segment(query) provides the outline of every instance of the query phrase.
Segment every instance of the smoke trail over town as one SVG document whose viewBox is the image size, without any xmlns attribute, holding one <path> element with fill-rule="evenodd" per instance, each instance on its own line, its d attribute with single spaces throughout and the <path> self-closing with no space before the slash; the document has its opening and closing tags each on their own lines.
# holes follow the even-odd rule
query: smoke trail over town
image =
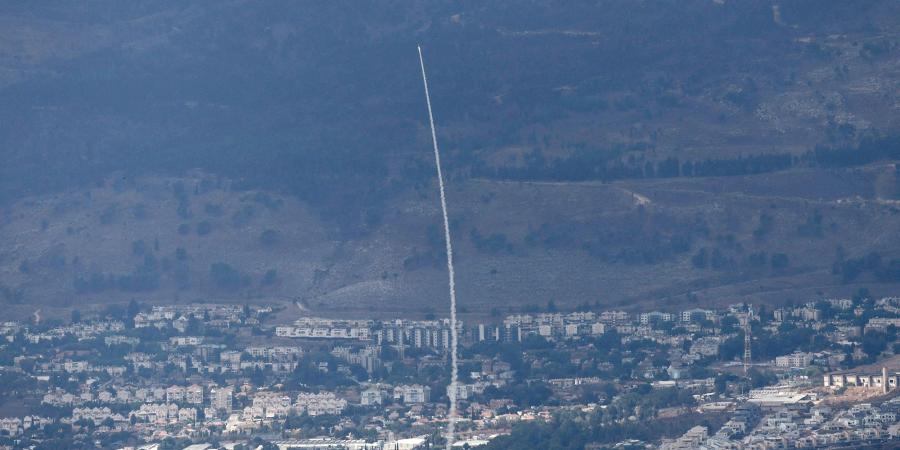
<svg viewBox="0 0 900 450">
<path fill-rule="evenodd" d="M 434 121 L 423 57 L 420 45 L 418 50 L 431 132 L 434 154 L 439 185 L 441 207 L 442 211 L 446 247 L 450 297 L 451 343 L 451 379 L 448 391 L 450 406 L 448 416 L 448 426 L 446 434 L 446 449 L 450 450 L 454 441 L 455 425 L 457 411 L 456 388 L 458 380 L 457 353 L 457 345 L 458 333 L 456 319 L 456 306 L 455 275 L 453 263 L 453 255 L 444 182 L 442 174 L 440 154 L 436 136 Z"/>
</svg>

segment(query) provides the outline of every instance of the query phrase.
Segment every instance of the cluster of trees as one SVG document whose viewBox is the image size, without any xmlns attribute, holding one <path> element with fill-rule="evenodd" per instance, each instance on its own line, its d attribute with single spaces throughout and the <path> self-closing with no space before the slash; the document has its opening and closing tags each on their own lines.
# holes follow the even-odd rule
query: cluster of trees
<svg viewBox="0 0 900 450">
<path fill-rule="evenodd" d="M 893 282 L 900 281 L 900 259 L 891 259 L 887 261 L 883 260 L 881 254 L 877 251 L 873 251 L 866 255 L 856 258 L 844 259 L 840 257 L 834 264 L 832 269 L 832 273 L 841 277 L 843 283 L 849 283 L 855 281 L 862 275 L 867 273 L 872 275 L 877 281 L 886 282 Z"/>
<path fill-rule="evenodd" d="M 661 434 L 650 433 L 648 428 L 633 426 L 639 423 L 656 423 L 656 413 L 663 408 L 695 405 L 695 400 L 689 393 L 675 389 L 654 389 L 648 384 L 642 384 L 618 396 L 607 408 L 577 417 L 568 417 L 564 414 L 557 416 L 551 424 L 542 423 L 519 427 L 509 436 L 492 443 L 488 448 L 582 448 L 589 442 L 613 442 L 621 440 L 623 432 L 633 438 L 653 440 L 674 431 L 667 429 Z M 486 388 L 481 400 L 496 398 L 511 398 L 519 408 L 553 403 L 552 392 L 545 384 L 538 382 L 527 383 L 522 379 L 517 379 L 502 389 Z M 611 383 L 583 393 L 584 398 L 611 399 L 618 393 Z M 483 343 L 476 351 L 481 354 L 502 353 L 509 344 Z M 512 361 L 522 358 L 510 355 Z"/>
<path fill-rule="evenodd" d="M 508 240 L 506 235 L 502 233 L 494 233 L 487 235 L 483 235 L 477 228 L 473 228 L 470 233 L 470 237 L 473 244 L 479 251 L 491 254 L 512 253 L 513 249 L 512 243 Z"/>
<path fill-rule="evenodd" d="M 215 285 L 224 289 L 236 289 L 248 286 L 252 283 L 251 277 L 247 274 L 243 274 L 229 264 L 224 262 L 215 262 L 210 267 L 210 276 Z"/>
<path fill-rule="evenodd" d="M 287 430 L 300 430 L 306 436 L 315 436 L 328 435 L 332 433 L 335 426 L 339 424 L 341 420 L 341 416 L 328 415 L 310 416 L 305 413 L 301 415 L 291 415 L 285 420 L 284 427 Z"/>
<path fill-rule="evenodd" d="M 578 181 L 595 180 L 610 181 L 624 179 L 690 177 L 712 177 L 750 175 L 780 171 L 796 167 L 814 167 L 833 168 L 852 167 L 887 159 L 900 159 L 900 136 L 865 137 L 856 146 L 830 147 L 817 147 L 797 157 L 787 153 L 773 153 L 696 161 L 680 161 L 676 156 L 654 163 L 649 161 L 644 163 L 625 161 L 621 158 L 622 149 L 604 150 L 579 146 L 568 157 L 550 160 L 545 159 L 539 154 L 526 158 L 522 167 L 503 167 L 489 166 L 483 162 L 476 162 L 472 169 L 473 176 L 510 180 L 533 180 Z"/>
<path fill-rule="evenodd" d="M 135 267 L 130 273 L 120 274 L 97 272 L 86 275 L 77 275 L 73 281 L 73 287 L 78 294 L 100 293 L 112 290 L 119 290 L 125 292 L 152 292 L 159 289 L 164 272 L 169 272 L 179 289 L 187 288 L 190 282 L 190 273 L 184 260 L 188 257 L 185 250 L 180 248 L 175 252 L 177 264 L 172 264 L 168 258 L 159 263 L 152 254 L 145 254 L 143 262 Z M 226 262 L 217 262 L 210 265 L 210 279 L 216 287 L 224 289 L 240 289 L 253 285 L 253 280 L 251 275 L 241 272 Z M 260 286 L 269 286 L 275 284 L 278 279 L 277 269 L 268 269 L 259 280 Z M 9 296 L 13 296 L 15 292 L 10 291 Z"/>
<path fill-rule="evenodd" d="M 22 304 L 25 300 L 25 291 L 23 288 L 19 287 L 14 288 L 0 283 L 0 298 L 7 303 L 12 304 Z"/>
<path fill-rule="evenodd" d="M 521 343 L 507 343 L 485 342 L 479 343 L 463 350 L 463 358 L 468 358 L 475 354 L 499 359 L 509 363 L 515 374 L 515 379 L 503 390 L 485 390 L 485 400 L 501 397 L 513 399 L 517 406 L 529 405 L 534 399 L 531 395 L 541 395 L 542 387 L 526 380 L 583 376 L 596 376 L 608 379 L 631 379 L 644 361 L 649 361 L 657 368 L 668 366 L 663 347 L 651 340 L 633 341 L 623 346 L 620 337 L 614 330 L 594 338 L 582 337 L 582 345 L 592 344 L 587 352 L 578 353 L 581 361 L 607 362 L 608 366 L 602 369 L 593 364 L 582 365 L 572 362 L 573 356 L 570 351 L 561 350 L 546 340 L 537 336 L 531 336 Z M 602 387 L 594 392 L 587 391 L 580 394 L 587 401 L 596 401 L 599 395 L 605 393 L 607 399 L 616 393 L 603 392 L 607 389 Z M 523 357 L 525 353 L 542 363 L 538 366 L 527 365 Z M 664 371 L 658 374 L 659 379 L 667 379 L 667 375 Z M 628 360 L 624 359 L 626 350 L 630 352 Z"/>
<path fill-rule="evenodd" d="M 286 382 L 287 385 L 293 388 L 298 388 L 312 386 L 319 386 L 329 390 L 333 390 L 341 386 L 354 385 L 354 381 L 342 374 L 335 372 L 340 361 L 328 352 L 315 352 L 303 356 L 299 362 L 297 367 L 291 374 Z M 362 373 L 356 374 L 363 376 L 362 379 L 367 379 L 364 369 Z M 327 368 L 327 372 L 320 369 L 320 364 Z"/>
<path fill-rule="evenodd" d="M 887 349 L 889 343 L 895 343 L 897 339 L 897 331 L 895 327 L 891 327 L 884 332 L 873 330 L 867 332 L 860 338 L 860 346 L 865 354 L 874 362 L 875 360 L 881 353 Z"/>
<path fill-rule="evenodd" d="M 760 327 L 754 327 L 752 334 L 751 348 L 754 357 L 763 360 L 771 360 L 778 356 L 786 355 L 798 350 L 810 352 L 823 350 L 829 345 L 827 339 L 813 330 L 805 327 L 796 327 L 790 324 L 784 324 L 778 333 L 773 333 Z M 730 361 L 742 356 L 744 348 L 744 331 L 739 331 L 737 335 L 723 342 L 719 348 L 719 358 L 724 361 Z"/>
<path fill-rule="evenodd" d="M 99 272 L 95 272 L 87 276 L 76 276 L 73 282 L 73 287 L 77 293 L 97 293 L 116 289 L 126 292 L 151 292 L 159 289 L 161 274 L 160 268 L 155 258 L 150 255 L 146 255 L 142 264 L 135 267 L 129 274 L 106 274 Z"/>
<path fill-rule="evenodd" d="M 225 262 L 215 262 L 210 267 L 210 277 L 216 287 L 224 289 L 239 289 L 248 287 L 253 284 L 253 278 L 250 274 L 244 273 Z M 276 269 L 269 269 L 264 273 L 259 282 L 259 286 L 269 286 L 275 284 L 278 279 L 278 273 Z"/>
<path fill-rule="evenodd" d="M 721 159 L 708 159 L 700 161 L 689 161 L 681 162 L 677 157 L 671 157 L 656 163 L 648 162 L 641 164 L 623 161 L 620 156 L 620 151 L 599 150 L 580 147 L 568 157 L 549 161 L 541 157 L 528 158 L 522 167 L 498 167 L 479 162 L 471 169 L 474 176 L 510 180 L 521 180 L 583 181 L 592 180 L 610 181 L 626 179 L 723 176 L 750 175 L 784 170 L 794 166 L 796 160 L 789 154 L 764 154 Z"/>
<path fill-rule="evenodd" d="M 769 214 L 765 212 L 761 212 L 758 219 L 758 224 L 756 229 L 754 229 L 753 234 L 754 238 L 761 239 L 765 237 L 771 233 L 774 229 L 774 218 Z"/>
<path fill-rule="evenodd" d="M 541 247 L 559 249 L 583 250 L 594 259 L 610 263 L 619 263 L 631 265 L 655 264 L 672 259 L 689 252 L 697 239 L 708 237 L 709 231 L 708 225 L 702 217 L 685 218 L 657 211 L 651 212 L 637 210 L 613 217 L 604 217 L 596 221 L 561 220 L 531 228 L 524 238 L 525 244 L 529 247 Z"/>
<path fill-rule="evenodd" d="M 872 330 L 855 339 L 853 345 L 839 346 L 831 343 L 824 334 L 833 326 L 818 331 L 805 327 L 799 327 L 789 322 L 781 323 L 776 333 L 762 327 L 762 323 L 754 323 L 752 346 L 754 358 L 768 360 L 797 351 L 816 352 L 828 349 L 841 349 L 847 353 L 844 365 L 849 367 L 874 361 L 892 343 L 896 342 L 898 329 L 892 326 L 883 332 Z M 718 358 L 725 361 L 735 360 L 743 354 L 744 332 L 739 330 L 736 336 L 727 340 L 720 345 Z M 861 325 L 867 321 L 871 315 L 856 316 L 852 311 L 842 311 L 833 309 L 827 301 L 816 302 L 816 306 L 826 321 L 836 316 L 842 319 L 857 319 L 856 323 Z M 867 355 L 862 359 L 852 357 L 853 350 L 857 346 Z M 766 312 L 761 310 L 760 317 L 765 318 Z M 729 324 L 730 329 L 735 325 Z"/>
<path fill-rule="evenodd" d="M 801 157 L 801 161 L 809 165 L 828 168 L 838 168 L 859 166 L 883 160 L 896 159 L 900 158 L 900 135 L 895 136 L 871 137 L 864 138 L 855 146 L 835 147 L 831 148 L 819 146 L 812 150 L 807 152 Z"/>
<path fill-rule="evenodd" d="M 627 439 L 636 439 L 646 441 L 654 441 L 664 437 L 672 437 L 681 435 L 690 428 L 699 424 L 704 425 L 713 430 L 718 429 L 726 420 L 725 415 L 703 415 L 695 413 L 683 414 L 671 419 L 627 420 L 621 423 L 608 420 L 610 408 L 591 414 L 570 413 L 557 415 L 551 422 L 536 421 L 520 423 L 514 426 L 511 434 L 494 439 L 483 448 L 487 450 L 514 449 L 528 450 L 535 449 L 573 450 L 586 448 L 590 444 L 611 444 Z M 612 415 L 622 416 L 618 411 Z"/>
<path fill-rule="evenodd" d="M 688 390 L 674 388 L 654 389 L 648 383 L 637 386 L 633 391 L 621 395 L 611 406 L 615 409 L 609 413 L 611 419 L 622 418 L 621 415 L 636 411 L 640 419 L 652 419 L 660 409 L 674 407 L 695 405 L 696 401 Z M 618 412 L 619 416 L 614 415 Z"/>
<path fill-rule="evenodd" d="M 820 211 L 817 210 L 807 217 L 806 221 L 798 226 L 797 231 L 800 236 L 807 237 L 822 237 L 824 233 L 823 226 L 823 217 Z"/>
<path fill-rule="evenodd" d="M 657 232 L 649 232 L 625 237 L 616 250 L 613 243 L 609 238 L 587 240 L 582 247 L 593 257 L 612 263 L 622 263 L 630 265 L 655 264 L 668 260 L 675 256 L 682 254 L 690 250 L 694 237 L 692 233 L 688 232 L 683 233 L 679 232 L 667 236 Z"/>
<path fill-rule="evenodd" d="M 717 247 L 710 249 L 706 247 L 702 247 L 690 258 L 693 266 L 698 269 L 729 270 L 737 268 L 740 262 L 721 249 Z M 779 252 L 775 252 L 770 255 L 766 252 L 762 251 L 758 251 L 749 254 L 744 257 L 742 263 L 744 267 L 752 270 L 765 268 L 767 265 L 774 270 L 781 270 L 787 268 L 790 264 L 790 260 L 787 254 Z"/>
<path fill-rule="evenodd" d="M 544 382 L 522 383 L 510 383 L 502 388 L 490 387 L 486 388 L 482 396 L 485 401 L 502 398 L 510 399 L 520 408 L 526 408 L 552 404 L 550 400 L 553 394 L 550 388 Z"/>
</svg>

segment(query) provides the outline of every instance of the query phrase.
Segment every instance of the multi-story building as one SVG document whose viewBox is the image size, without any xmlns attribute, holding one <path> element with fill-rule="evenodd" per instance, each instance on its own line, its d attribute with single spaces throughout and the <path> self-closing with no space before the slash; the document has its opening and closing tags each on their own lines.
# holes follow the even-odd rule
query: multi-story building
<svg viewBox="0 0 900 450">
<path fill-rule="evenodd" d="M 414 385 L 401 385 L 394 388 L 394 396 L 395 400 L 401 400 L 405 404 L 426 403 L 430 401 L 430 394 L 431 390 L 428 386 Z"/>
<path fill-rule="evenodd" d="M 622 311 L 605 311 L 600 313 L 599 320 L 604 323 L 615 324 L 624 323 L 629 321 L 630 317 L 629 313 Z"/>
<path fill-rule="evenodd" d="M 897 388 L 900 383 L 900 373 L 888 374 L 887 369 L 883 367 L 881 375 L 855 373 L 851 372 L 839 373 L 833 373 L 824 375 L 824 387 L 846 387 L 851 386 L 873 388 L 881 389 L 884 393 Z"/>
<path fill-rule="evenodd" d="M 298 414 L 306 413 L 311 416 L 324 415 L 339 415 L 346 408 L 347 404 L 346 400 L 336 397 L 334 393 L 328 392 L 320 393 L 302 393 L 298 394 L 295 404 L 295 409 Z"/>
<path fill-rule="evenodd" d="M 233 387 L 229 386 L 224 387 L 217 387 L 211 391 L 210 402 L 211 407 L 215 410 L 229 412 L 232 410 L 233 400 Z"/>
<path fill-rule="evenodd" d="M 693 354 L 701 356 L 714 356 L 718 355 L 719 349 L 722 339 L 717 336 L 708 336 L 695 339 L 692 343 L 690 349 L 690 354 Z"/>
<path fill-rule="evenodd" d="M 65 361 L 63 364 L 63 368 L 66 372 L 71 373 L 77 373 L 89 371 L 91 369 L 90 364 L 86 361 Z"/>
<path fill-rule="evenodd" d="M 384 403 L 385 392 L 381 389 L 377 387 L 371 387 L 360 392 L 360 401 L 361 405 L 366 406 L 380 405 Z"/>
<path fill-rule="evenodd" d="M 364 320 L 335 320 L 319 318 L 302 318 L 295 321 L 294 326 L 279 326 L 275 328 L 276 336 L 280 337 L 301 338 L 338 339 L 347 339 L 370 340 L 372 321 Z"/>
<path fill-rule="evenodd" d="M 174 403 L 181 402 L 185 401 L 186 391 L 184 387 L 173 385 L 166 389 L 166 399 L 167 403 Z"/>
<path fill-rule="evenodd" d="M 257 392 L 252 399 L 252 404 L 243 411 L 246 418 L 259 419 L 270 419 L 287 417 L 292 410 L 292 406 L 290 396 L 277 392 L 262 391 L 264 392 Z"/>
<path fill-rule="evenodd" d="M 694 309 L 686 310 L 682 312 L 680 317 L 681 321 L 686 323 L 704 321 L 702 320 L 707 320 L 711 321 L 715 319 L 716 315 L 714 311 L 696 308 Z"/>
<path fill-rule="evenodd" d="M 0 418 L 0 434 L 5 433 L 11 437 L 15 437 L 22 432 L 22 420 L 18 418 Z"/>
<path fill-rule="evenodd" d="M 864 330 L 865 332 L 874 331 L 885 331 L 889 326 L 900 327 L 900 318 L 871 318 L 867 323 Z"/>
<path fill-rule="evenodd" d="M 185 389 L 185 402 L 192 404 L 203 404 L 204 400 L 204 387 L 199 385 L 195 384 L 190 386 Z"/>
<path fill-rule="evenodd" d="M 448 396 L 451 392 L 455 392 L 455 398 L 459 400 L 466 400 L 475 393 L 475 389 L 474 385 L 470 384 L 460 384 L 455 385 L 455 389 L 451 389 L 448 385 Z"/>
<path fill-rule="evenodd" d="M 202 344 L 205 339 L 201 336 L 174 336 L 169 339 L 170 345 L 174 347 L 193 346 L 197 346 Z"/>
<path fill-rule="evenodd" d="M 641 325 L 647 325 L 652 323 L 663 322 L 671 322 L 674 318 L 672 314 L 670 313 L 655 311 L 651 312 L 645 313 L 640 314 L 639 318 Z"/>
<path fill-rule="evenodd" d="M 796 352 L 789 355 L 778 356 L 775 361 L 777 367 L 784 368 L 804 368 L 808 366 L 812 363 L 813 357 L 810 353 Z"/>
</svg>

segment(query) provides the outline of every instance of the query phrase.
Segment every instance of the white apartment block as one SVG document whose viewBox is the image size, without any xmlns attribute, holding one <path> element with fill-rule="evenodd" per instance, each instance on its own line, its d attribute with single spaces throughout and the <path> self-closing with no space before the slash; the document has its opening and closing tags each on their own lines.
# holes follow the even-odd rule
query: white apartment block
<svg viewBox="0 0 900 450">
<path fill-rule="evenodd" d="M 340 415 L 347 405 L 347 401 L 336 397 L 334 393 L 328 392 L 320 393 L 302 393 L 298 394 L 295 404 L 296 412 L 300 414 L 305 413 L 311 416 L 324 415 Z"/>
<path fill-rule="evenodd" d="M 364 390 L 360 393 L 360 402 L 362 406 L 382 405 L 384 401 L 385 396 L 385 392 L 383 390 L 376 387 L 372 387 Z"/>
<path fill-rule="evenodd" d="M 876 388 L 881 390 L 886 393 L 897 388 L 900 383 L 900 373 L 888 374 L 887 369 L 883 367 L 881 375 L 853 373 L 852 372 L 844 373 L 825 374 L 823 386 L 827 387 L 857 387 Z"/>
<path fill-rule="evenodd" d="M 785 368 L 804 368 L 810 365 L 814 357 L 809 353 L 797 352 L 793 354 L 775 357 L 776 367 Z"/>
<path fill-rule="evenodd" d="M 233 405 L 233 388 L 229 386 L 227 387 L 219 387 L 212 390 L 210 400 L 211 407 L 215 410 L 220 411 L 231 412 Z"/>
<path fill-rule="evenodd" d="M 402 385 L 394 388 L 394 391 L 393 395 L 395 400 L 401 400 L 405 404 L 426 403 L 430 401 L 430 394 L 431 390 L 428 386 L 414 385 Z"/>
</svg>

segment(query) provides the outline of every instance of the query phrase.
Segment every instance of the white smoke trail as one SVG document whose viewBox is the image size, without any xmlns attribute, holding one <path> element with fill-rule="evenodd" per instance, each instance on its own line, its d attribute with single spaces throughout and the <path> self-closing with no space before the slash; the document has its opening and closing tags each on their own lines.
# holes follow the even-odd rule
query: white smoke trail
<svg viewBox="0 0 900 450">
<path fill-rule="evenodd" d="M 451 348 L 451 379 L 448 394 L 450 401 L 450 406 L 448 416 L 448 426 L 446 434 L 446 449 L 451 450 L 454 439 L 457 410 L 456 387 L 458 382 L 457 345 L 458 333 L 457 329 L 456 306 L 455 277 L 452 247 L 444 183 L 442 173 L 440 155 L 437 140 L 427 80 L 421 47 L 418 45 L 418 50 L 429 118 L 440 193 L 440 200 L 442 209 L 449 278 L 450 304 Z"/>
</svg>

